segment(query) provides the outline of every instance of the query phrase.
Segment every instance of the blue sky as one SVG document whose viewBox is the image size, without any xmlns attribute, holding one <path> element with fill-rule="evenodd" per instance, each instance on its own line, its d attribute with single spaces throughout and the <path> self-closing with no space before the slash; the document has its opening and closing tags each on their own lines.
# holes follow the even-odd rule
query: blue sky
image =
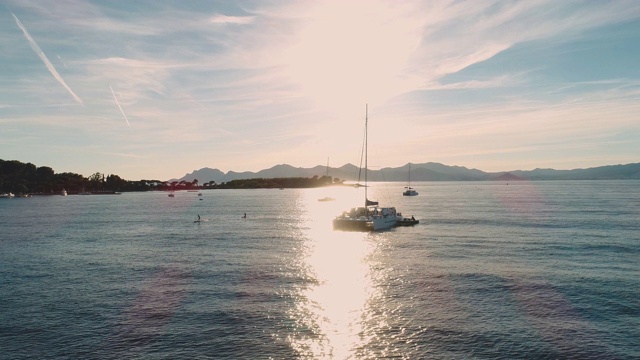
<svg viewBox="0 0 640 360">
<path fill-rule="evenodd" d="M 569 169 L 638 162 L 640 158 L 640 1 L 374 1 L 60 1 L 2 0 L 0 10 L 0 158 L 50 166 L 57 172 L 117 174 L 126 179 L 170 179 L 203 167 L 240 171 L 255 171 L 284 163 L 305 168 L 326 163 L 328 157 L 332 166 L 359 163 L 365 107 L 369 103 L 369 164 L 374 168 L 432 161 L 490 171 L 544 168 Z"/>
</svg>

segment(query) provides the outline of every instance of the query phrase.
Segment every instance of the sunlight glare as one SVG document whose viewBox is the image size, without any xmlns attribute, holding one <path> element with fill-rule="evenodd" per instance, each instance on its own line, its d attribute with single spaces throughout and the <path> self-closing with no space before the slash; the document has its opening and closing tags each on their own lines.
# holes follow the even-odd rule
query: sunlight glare
<svg viewBox="0 0 640 360">
<path fill-rule="evenodd" d="M 294 44 L 283 53 L 283 58 L 287 68 L 288 75 L 294 82 L 299 84 L 306 95 L 311 97 L 320 108 L 339 110 L 366 103 L 380 103 L 406 89 L 407 77 L 402 77 L 403 68 L 419 42 L 416 24 L 411 18 L 410 10 L 396 4 L 373 1 L 367 1 L 366 5 L 356 2 L 330 2 L 315 2 L 309 10 L 309 18 L 305 19 L 305 25 L 297 35 L 298 42 Z"/>
<path fill-rule="evenodd" d="M 318 279 L 318 284 L 306 290 L 305 297 L 314 305 L 313 310 L 316 323 L 323 337 L 326 341 L 328 349 L 324 353 L 328 352 L 332 358 L 348 358 L 350 353 L 357 348 L 360 341 L 359 337 L 363 330 L 362 320 L 367 301 L 371 296 L 372 288 L 368 265 L 365 261 L 366 256 L 371 250 L 366 241 L 366 236 L 361 233 L 340 233 L 331 240 L 325 238 L 315 242 L 313 251 L 308 259 L 308 263 Z"/>
<path fill-rule="evenodd" d="M 306 205 L 309 217 L 309 251 L 305 258 L 306 265 L 317 281 L 302 292 L 304 301 L 298 303 L 295 317 L 315 332 L 315 337 L 311 338 L 293 340 L 292 345 L 302 353 L 310 352 L 313 358 L 331 358 L 341 359 L 350 358 L 362 344 L 363 325 L 367 304 L 374 296 L 375 288 L 372 284 L 372 277 L 367 258 L 374 249 L 366 234 L 361 233 L 332 231 L 331 220 L 336 214 L 335 209 L 343 205 L 344 201 L 328 202 L 317 202 L 318 196 L 326 193 L 344 195 L 346 189 L 340 187 L 318 189 L 323 191 L 308 191 Z"/>
</svg>

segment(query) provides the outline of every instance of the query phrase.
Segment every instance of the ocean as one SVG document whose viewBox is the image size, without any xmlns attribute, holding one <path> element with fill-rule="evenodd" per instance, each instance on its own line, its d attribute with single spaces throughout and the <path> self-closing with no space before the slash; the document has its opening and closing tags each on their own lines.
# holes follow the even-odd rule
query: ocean
<svg viewBox="0 0 640 360">
<path fill-rule="evenodd" d="M 640 183 L 636 181 L 544 181 L 536 182 L 425 182 L 412 184 L 420 196 L 402 197 L 402 183 L 373 183 L 368 198 L 396 207 L 404 216 L 415 216 L 421 224 L 374 233 L 332 231 L 331 219 L 344 210 L 363 203 L 363 190 L 347 187 L 300 189 L 205 190 L 202 194 L 180 191 L 172 199 L 162 192 L 130 193 L 115 195 L 35 196 L 31 198 L 0 199 L 0 359 L 640 359 Z M 337 201 L 316 201 L 330 195 Z M 199 214 L 203 222 L 194 223 Z"/>
</svg>

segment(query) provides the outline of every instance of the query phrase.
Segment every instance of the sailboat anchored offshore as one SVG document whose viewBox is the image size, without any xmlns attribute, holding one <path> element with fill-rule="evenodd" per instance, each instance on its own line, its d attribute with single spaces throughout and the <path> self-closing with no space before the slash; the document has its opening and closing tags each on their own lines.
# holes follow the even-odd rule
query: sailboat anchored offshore
<svg viewBox="0 0 640 360">
<path fill-rule="evenodd" d="M 403 196 L 417 196 L 418 194 L 418 192 L 414 189 L 411 186 L 411 163 L 409 163 L 409 167 L 408 184 L 405 188 L 405 191 L 403 191 Z"/>
<path fill-rule="evenodd" d="M 367 231 L 375 231 L 387 229 L 397 225 L 398 221 L 403 217 L 397 212 L 395 207 L 379 207 L 377 202 L 368 200 L 367 195 L 368 185 L 367 187 L 368 177 L 367 179 L 368 168 L 368 104 L 365 113 L 365 143 L 364 194 L 365 201 L 363 207 L 352 208 L 350 211 L 345 211 L 333 220 L 333 226 L 334 230 Z"/>
<path fill-rule="evenodd" d="M 335 198 L 328 196 L 321 198 L 318 199 L 319 202 L 325 202 L 334 201 L 335 199 Z M 328 179 L 329 175 L 329 158 L 327 158 L 326 175 L 325 175 Z"/>
</svg>

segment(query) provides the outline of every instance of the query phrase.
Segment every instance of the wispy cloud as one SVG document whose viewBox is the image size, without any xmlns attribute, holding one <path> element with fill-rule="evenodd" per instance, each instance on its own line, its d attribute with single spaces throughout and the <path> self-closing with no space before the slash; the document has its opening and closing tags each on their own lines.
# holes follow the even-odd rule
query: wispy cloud
<svg viewBox="0 0 640 360">
<path fill-rule="evenodd" d="M 211 23 L 218 24 L 236 24 L 240 25 L 249 24 L 254 21 L 254 16 L 230 16 L 219 14 L 214 16 L 210 19 Z"/>
<path fill-rule="evenodd" d="M 508 86 L 512 86 L 522 81 L 516 76 L 508 76 L 505 75 L 486 80 L 473 80 L 454 83 L 450 84 L 440 85 L 434 85 L 430 90 L 441 89 L 449 89 L 447 90 L 456 89 L 482 89 L 504 87 Z"/>
<path fill-rule="evenodd" d="M 129 127 L 130 125 L 130 124 L 127 117 L 122 108 L 111 85 L 110 83 L 109 86 L 115 101 L 126 122 Z"/>
<path fill-rule="evenodd" d="M 70 93 L 77 102 L 83 105 L 82 99 L 75 94 L 62 78 L 53 65 L 48 59 L 44 53 L 32 37 L 24 26 L 16 16 L 13 12 L 12 15 L 20 29 L 22 30 L 24 35 L 32 48 L 40 58 L 43 62 L 47 68 L 58 82 Z"/>
<path fill-rule="evenodd" d="M 559 42 L 566 41 L 589 30 L 614 23 L 620 23 L 631 18 L 637 18 L 640 8 L 640 3 L 629 1 L 612 2 L 607 4 L 596 2 L 580 2 L 580 6 L 573 2 L 560 2 L 552 0 L 541 0 L 525 2 L 491 1 L 487 2 L 464 2 L 444 1 L 418 5 L 415 14 L 422 14 L 423 27 L 421 45 L 416 49 L 410 60 L 408 73 L 423 80 L 423 83 L 430 83 L 443 76 L 455 73 L 472 66 L 489 60 L 509 49 L 532 41 Z"/>
</svg>

